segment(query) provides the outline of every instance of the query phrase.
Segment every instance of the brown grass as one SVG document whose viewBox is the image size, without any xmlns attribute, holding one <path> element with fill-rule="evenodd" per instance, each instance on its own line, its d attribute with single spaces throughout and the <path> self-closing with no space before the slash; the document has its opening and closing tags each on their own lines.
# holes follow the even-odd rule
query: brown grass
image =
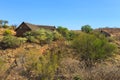
<svg viewBox="0 0 120 80">
<path fill-rule="evenodd" d="M 60 73 L 59 75 L 62 76 L 62 80 L 64 75 L 64 80 L 74 80 L 74 77 L 79 76 L 80 79 L 83 80 L 120 80 L 120 60 L 116 63 L 112 63 L 115 61 L 111 62 L 112 61 L 106 61 L 101 63 L 95 64 L 97 65 L 89 69 L 85 69 L 84 66 L 85 65 L 81 62 L 79 62 L 79 61 L 72 58 L 67 58 L 63 59 L 63 61 L 61 62 Z"/>
</svg>

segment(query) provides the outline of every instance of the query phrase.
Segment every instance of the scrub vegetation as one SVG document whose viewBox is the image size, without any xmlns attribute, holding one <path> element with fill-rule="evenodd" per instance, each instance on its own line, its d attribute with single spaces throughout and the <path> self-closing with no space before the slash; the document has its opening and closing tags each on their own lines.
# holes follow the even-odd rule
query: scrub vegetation
<svg viewBox="0 0 120 80">
<path fill-rule="evenodd" d="M 119 44 L 120 46 L 118 36 L 111 36 L 107 37 L 99 31 L 92 29 L 90 25 L 86 25 L 82 26 L 81 30 L 79 31 L 70 30 L 64 27 L 60 26 L 54 31 L 50 31 L 45 29 L 41 29 L 39 30 L 26 32 L 23 37 L 17 37 L 11 33 L 15 30 L 9 26 L 5 27 L 8 22 L 4 21 L 4 25 L 2 22 L 1 27 L 1 29 L 5 29 L 2 34 L 0 38 L 0 70 L 1 74 L 0 75 L 0 79 L 5 80 L 119 80 L 120 78 L 120 55 L 119 50 L 120 52 Z"/>
</svg>

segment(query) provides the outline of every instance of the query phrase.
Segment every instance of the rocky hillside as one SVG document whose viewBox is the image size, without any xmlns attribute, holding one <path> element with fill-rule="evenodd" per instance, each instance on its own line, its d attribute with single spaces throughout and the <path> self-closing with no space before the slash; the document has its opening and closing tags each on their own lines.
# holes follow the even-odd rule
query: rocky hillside
<svg viewBox="0 0 120 80">
<path fill-rule="evenodd" d="M 0 75 L 0 79 L 5 80 L 40 80 L 40 77 L 46 77 L 46 76 L 51 78 L 51 80 L 53 80 L 51 77 L 53 74 L 54 80 L 59 80 L 57 79 L 64 80 L 105 80 L 119 80 L 120 78 L 120 49 L 119 47 L 116 51 L 117 54 L 115 54 L 107 59 L 99 63 L 98 64 L 97 61 L 91 69 L 86 69 L 83 61 L 79 60 L 77 55 L 75 52 L 77 51 L 69 45 L 71 45 L 70 41 L 60 40 L 61 41 L 57 40 L 59 41 L 54 41 L 48 44 L 41 45 L 39 44 L 33 43 L 29 43 L 27 42 L 23 44 L 19 47 L 14 49 L 8 49 L 10 48 L 3 50 L 4 49 L 0 49 L 0 70 L 1 74 Z M 109 38 L 113 38 L 112 42 L 117 44 L 118 47 L 120 45 L 116 43 L 120 41 L 118 38 L 120 36 L 118 35 L 119 33 L 118 29 L 102 29 L 104 30 L 115 36 L 113 36 Z M 53 54 L 57 53 L 58 56 L 53 55 Z M 55 60 L 60 59 L 60 62 Z M 55 62 L 59 62 L 58 63 L 57 65 Z M 61 59 L 58 57 L 63 57 Z M 43 58 L 40 56 L 44 56 Z M 45 54 L 48 53 L 48 55 Z M 59 68 L 58 66 L 59 63 Z M 45 79 L 48 80 L 50 79 Z M 61 55 L 62 52 L 62 56 Z M 41 65 L 42 63 L 42 67 Z M 55 70 L 56 68 L 56 72 Z M 38 76 L 39 74 L 39 78 Z M 43 80 L 45 80 L 44 78 Z M 4 30 L 3 31 L 4 33 Z M 117 31 L 114 31 L 115 30 Z M 52 54 L 52 57 L 51 55 Z"/>
<path fill-rule="evenodd" d="M 24 69 L 22 65 L 21 59 L 22 55 L 22 54 L 32 52 L 30 51 L 37 53 L 36 55 L 39 54 L 45 53 L 43 52 L 48 48 L 47 45 L 44 45 L 42 48 L 40 45 L 34 44 L 26 44 L 28 43 L 25 44 L 18 48 L 14 49 L 12 49 L 0 50 L 0 58 L 2 58 L 5 63 L 4 67 L 5 66 L 6 66 L 4 72 L 1 73 L 4 73 L 0 75 L 0 79 L 7 80 L 29 80 L 27 79 L 23 76 L 20 76 L 20 71 L 18 71 Z"/>
<path fill-rule="evenodd" d="M 114 79 L 111 77 L 118 77 L 119 79 L 120 75 L 119 77 L 120 70 L 119 72 L 120 64 L 120 55 L 118 54 L 114 55 L 113 57 L 109 58 L 105 61 L 100 64 L 96 64 L 97 66 L 93 68 L 91 73 L 87 73 L 87 69 L 86 71 L 83 67 L 84 65 L 81 63 L 83 62 L 80 62 L 74 58 L 69 56 L 63 59 L 62 63 L 61 61 L 62 67 L 61 69 L 60 67 L 61 73 L 61 75 L 65 75 L 64 76 L 62 80 L 74 80 L 69 78 L 72 77 L 77 74 L 80 74 L 82 78 L 83 77 L 89 78 L 90 77 L 97 79 L 98 80 L 99 80 L 100 77 L 105 78 L 107 78 L 103 80 L 106 80 L 110 78 L 111 78 L 110 80 Z M 21 48 L 12 49 L 0 50 L 0 54 L 3 59 L 4 57 L 4 60 L 6 64 L 3 66 L 5 67 L 3 73 L 1 70 L 1 73 L 0 78 L 4 80 L 28 80 L 28 78 L 22 74 L 24 74 L 25 73 L 20 71 L 22 71 L 26 69 L 26 68 L 22 61 L 22 56 L 26 56 L 22 54 L 36 53 L 35 54 L 36 56 L 42 54 L 48 49 L 51 47 L 47 45 L 42 46 L 35 44 L 25 44 L 20 47 Z M 54 43 L 52 45 L 58 46 Z M 100 74 L 102 73 L 103 75 Z"/>
</svg>

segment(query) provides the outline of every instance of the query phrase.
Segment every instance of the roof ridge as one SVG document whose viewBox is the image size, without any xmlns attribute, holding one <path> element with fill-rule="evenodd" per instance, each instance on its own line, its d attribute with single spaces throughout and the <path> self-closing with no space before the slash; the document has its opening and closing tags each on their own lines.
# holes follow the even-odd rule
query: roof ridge
<svg viewBox="0 0 120 80">
<path fill-rule="evenodd" d="M 21 23 L 24 24 L 26 24 L 30 29 L 35 30 L 41 28 L 49 29 L 53 30 L 57 27 L 53 26 L 45 25 L 37 25 L 26 22 Z"/>
<path fill-rule="evenodd" d="M 51 27 L 55 27 L 56 26 L 46 25 L 38 25 L 27 22 L 23 22 L 23 23 L 35 26 L 45 26 L 45 27 L 47 26 Z"/>
</svg>

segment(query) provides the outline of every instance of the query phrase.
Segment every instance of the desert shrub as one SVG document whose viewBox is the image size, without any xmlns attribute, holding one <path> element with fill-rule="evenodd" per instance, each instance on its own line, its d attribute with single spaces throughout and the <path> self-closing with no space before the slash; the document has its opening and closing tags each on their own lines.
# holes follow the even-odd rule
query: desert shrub
<svg viewBox="0 0 120 80">
<path fill-rule="evenodd" d="M 65 39 L 69 40 L 70 36 L 69 31 L 67 28 L 60 26 L 58 26 L 57 30 Z"/>
<path fill-rule="evenodd" d="M 32 43 L 38 42 L 36 38 L 35 40 L 35 35 L 34 37 L 32 32 L 26 32 L 24 35 L 24 36 L 27 40 L 29 42 L 34 42 Z"/>
<path fill-rule="evenodd" d="M 53 33 L 50 31 L 46 31 L 46 35 L 47 39 L 46 38 L 46 43 L 51 43 L 53 41 L 54 37 Z"/>
<path fill-rule="evenodd" d="M 9 35 L 6 36 L 5 35 L 1 41 L 1 46 L 3 49 L 10 48 L 15 48 L 19 47 L 21 43 L 19 39 L 13 36 Z"/>
<path fill-rule="evenodd" d="M 46 30 L 44 29 L 39 29 L 41 30 L 34 31 L 33 34 L 37 40 L 38 39 L 39 41 L 43 41 L 47 39 L 46 32 Z"/>
<path fill-rule="evenodd" d="M 73 36 L 76 36 L 75 32 L 71 31 L 64 27 L 60 26 L 57 28 L 57 31 L 67 40 L 71 40 L 75 37 Z"/>
<path fill-rule="evenodd" d="M 27 53 L 25 57 L 24 56 L 25 60 L 24 58 L 25 61 L 24 66 L 26 69 L 24 72 L 24 77 L 25 75 L 29 78 L 27 79 L 38 80 L 53 80 L 55 75 L 56 70 L 57 70 L 59 64 L 59 60 L 57 59 L 61 56 L 57 56 L 59 55 L 53 53 L 53 54 L 48 51 L 47 53 L 43 55 L 41 54 L 37 55 L 37 53 L 31 52 Z"/>
<path fill-rule="evenodd" d="M 26 38 L 19 37 L 18 39 L 22 45 L 24 43 L 28 40 Z"/>
<path fill-rule="evenodd" d="M 29 79 L 34 80 L 53 80 L 62 79 L 58 76 L 60 75 L 58 70 L 60 63 L 62 59 L 62 57 L 64 57 L 66 56 L 62 54 L 67 54 L 67 52 L 71 52 L 65 48 L 65 43 L 61 41 L 58 41 L 52 44 L 49 44 L 48 49 L 41 54 L 39 53 L 39 49 L 38 51 L 31 49 L 30 50 L 30 51 L 25 54 L 22 55 L 25 55 L 23 59 L 24 61 L 23 65 L 25 68 L 25 70 L 21 73 Z"/>
<path fill-rule="evenodd" d="M 76 50 L 79 55 L 81 60 L 85 61 L 86 66 L 88 67 L 92 66 L 95 62 L 105 59 L 113 54 L 116 48 L 116 46 L 108 42 L 108 41 L 103 35 L 103 39 L 102 36 L 99 38 L 94 35 L 83 33 L 80 34 L 80 35 L 75 38 L 74 39 L 72 43 L 72 45 Z"/>
<path fill-rule="evenodd" d="M 54 39 L 53 40 L 55 41 L 64 39 L 63 38 L 63 37 L 59 32 L 55 31 L 53 33 Z"/>
<path fill-rule="evenodd" d="M 69 31 L 69 39 L 67 40 L 73 40 L 74 38 L 74 37 L 78 36 L 76 35 L 78 34 L 73 31 Z"/>
<path fill-rule="evenodd" d="M 53 39 L 53 35 L 51 31 L 43 29 L 41 29 L 36 31 L 32 34 L 35 36 L 35 37 L 41 44 L 46 43 L 50 43 Z"/>
<path fill-rule="evenodd" d="M 3 34 L 4 36 L 11 35 L 12 35 L 12 34 L 11 30 L 7 29 L 8 30 L 5 30 Z"/>
</svg>

